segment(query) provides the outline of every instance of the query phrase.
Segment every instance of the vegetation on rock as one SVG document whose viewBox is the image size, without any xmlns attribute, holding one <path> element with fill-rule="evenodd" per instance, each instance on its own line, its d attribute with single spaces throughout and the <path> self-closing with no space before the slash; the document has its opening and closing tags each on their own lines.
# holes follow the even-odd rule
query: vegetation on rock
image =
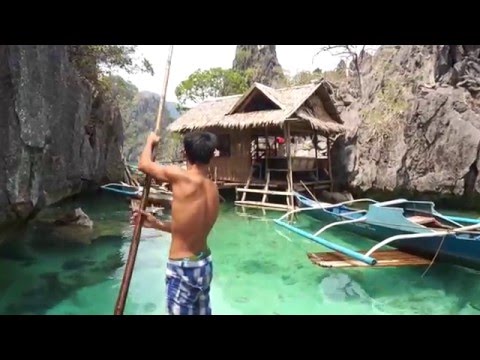
<svg viewBox="0 0 480 360">
<path fill-rule="evenodd" d="M 288 74 L 287 73 L 286 77 L 287 86 L 293 86 L 306 85 L 323 78 L 324 74 L 321 69 L 316 69 L 312 72 L 308 71 L 301 71 L 292 76 L 288 76 Z"/>
<path fill-rule="evenodd" d="M 69 47 L 69 53 L 70 59 L 80 74 L 92 84 L 97 92 L 106 101 L 118 107 L 123 120 L 124 136 L 123 152 L 127 161 L 136 161 L 145 143 L 146 137 L 151 130 L 157 116 L 159 96 L 152 93 L 140 92 L 134 84 L 117 75 L 112 75 L 115 70 L 122 70 L 129 74 L 139 72 L 143 72 L 154 75 L 153 68 L 147 59 L 138 57 L 136 53 L 138 46 L 114 45 L 74 45 Z M 172 160 L 177 157 L 178 138 L 167 135 L 162 138 L 159 148 L 160 160 Z M 167 103 L 167 116 L 162 127 L 168 125 L 173 119 L 171 114 L 172 104 Z"/>
<path fill-rule="evenodd" d="M 69 55 L 72 62 L 83 76 L 89 80 L 95 83 L 104 75 L 110 75 L 112 70 L 117 69 L 121 69 L 129 73 L 140 72 L 147 72 L 153 75 L 154 73 L 152 66 L 146 58 L 136 59 L 134 57 L 138 46 L 114 45 L 69 45 Z"/>
<path fill-rule="evenodd" d="M 402 127 L 401 121 L 404 117 L 409 105 L 404 94 L 405 89 L 396 81 L 387 79 L 383 82 L 383 87 L 376 93 L 372 99 L 373 106 L 365 107 L 360 111 L 360 115 L 363 119 L 367 128 L 370 133 L 370 138 L 377 139 L 388 139 L 398 130 Z"/>
</svg>

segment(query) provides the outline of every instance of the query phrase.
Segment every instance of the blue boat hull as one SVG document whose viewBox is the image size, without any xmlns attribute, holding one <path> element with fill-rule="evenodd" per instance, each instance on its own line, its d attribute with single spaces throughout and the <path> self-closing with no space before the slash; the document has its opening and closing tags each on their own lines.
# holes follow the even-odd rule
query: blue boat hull
<svg viewBox="0 0 480 360">
<path fill-rule="evenodd" d="M 473 237 L 461 234 L 457 235 L 453 235 L 444 236 L 439 236 L 427 238 L 401 240 L 390 243 L 389 246 L 393 247 L 405 252 L 428 258 L 433 258 L 441 245 L 441 248 L 437 256 L 436 261 L 448 262 L 458 265 L 480 270 L 480 245 L 479 236 Z M 391 236 L 413 233 L 389 227 L 378 225 L 374 225 L 363 222 L 340 225 L 341 229 L 351 233 L 363 236 L 378 242 L 382 241 Z M 302 213 L 308 216 L 323 223 L 331 223 L 345 220 L 349 218 L 339 215 L 343 212 L 347 212 L 352 210 L 345 207 L 337 209 L 339 214 L 336 214 L 322 209 L 305 211 Z M 310 207 L 301 201 L 297 201 L 299 207 Z M 357 215 L 354 217 L 360 217 L 363 215 Z M 371 256 L 375 257 L 375 253 Z"/>
</svg>

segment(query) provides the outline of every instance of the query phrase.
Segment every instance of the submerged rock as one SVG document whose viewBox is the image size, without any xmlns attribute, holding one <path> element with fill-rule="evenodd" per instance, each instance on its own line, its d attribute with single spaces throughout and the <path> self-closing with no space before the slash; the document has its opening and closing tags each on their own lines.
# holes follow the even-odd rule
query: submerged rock
<svg viewBox="0 0 480 360">
<path fill-rule="evenodd" d="M 400 293 L 390 297 L 377 298 L 374 303 L 375 308 L 387 314 L 400 315 L 440 315 L 444 314 L 453 315 L 458 314 L 461 310 L 463 302 L 455 295 L 451 295 L 442 290 L 436 289 L 426 289 L 411 293 Z"/>
<path fill-rule="evenodd" d="M 153 312 L 157 309 L 157 305 L 153 303 L 149 302 L 144 305 L 144 312 L 148 313 L 152 313 Z"/>
<path fill-rule="evenodd" d="M 289 275 L 282 275 L 281 278 L 284 284 L 287 285 L 293 285 L 297 283 L 297 281 L 293 276 Z"/>
<path fill-rule="evenodd" d="M 262 260 L 251 259 L 243 261 L 239 269 L 245 273 L 250 274 L 260 273 L 265 274 L 270 274 L 275 273 L 278 269 L 278 265 L 272 262 L 267 260 L 264 261 Z"/>
<path fill-rule="evenodd" d="M 101 219 L 94 223 L 81 209 L 77 208 L 69 213 L 63 215 L 59 218 L 46 220 L 45 218 L 35 220 L 36 235 L 42 232 L 42 236 L 34 236 L 32 240 L 34 247 L 59 247 L 85 245 L 89 245 L 96 241 L 118 243 L 122 238 L 122 232 L 125 227 L 124 223 L 118 221 Z"/>
<path fill-rule="evenodd" d="M 95 264 L 95 261 L 89 260 L 75 259 L 71 259 L 73 260 L 68 260 L 63 263 L 62 268 L 62 269 L 67 271 L 72 270 L 78 270 L 83 269 L 91 265 Z"/>
<path fill-rule="evenodd" d="M 16 298 L 15 302 L 7 305 L 5 311 L 6 314 L 21 314 L 25 313 L 40 314 L 46 314 L 53 307 L 66 299 L 71 299 L 74 304 L 81 307 L 80 299 L 75 299 L 75 293 L 79 290 L 86 287 L 93 286 L 106 280 L 116 270 L 123 265 L 122 261 L 119 254 L 112 254 L 102 261 L 98 262 L 86 259 L 76 259 L 64 262 L 62 269 L 70 271 L 48 272 L 41 274 L 31 282 L 31 287 L 27 286 L 23 292 L 21 297 Z"/>
<path fill-rule="evenodd" d="M 54 225 L 65 226 L 79 226 L 86 227 L 92 229 L 93 227 L 93 222 L 81 208 L 77 208 L 68 212 L 58 219 L 54 221 Z"/>
<path fill-rule="evenodd" d="M 53 230 L 54 236 L 53 238 L 60 239 L 69 242 L 85 244 L 90 244 L 92 240 L 93 228 L 93 221 L 85 214 L 81 208 L 77 208 L 67 213 L 60 218 L 54 221 L 53 224 L 57 227 Z"/>
<path fill-rule="evenodd" d="M 347 275 L 339 273 L 341 274 L 329 275 L 322 280 L 320 284 L 320 289 L 323 294 L 328 300 L 338 302 L 350 300 L 354 299 L 363 302 L 371 302 L 371 298 L 361 286 Z"/>
</svg>

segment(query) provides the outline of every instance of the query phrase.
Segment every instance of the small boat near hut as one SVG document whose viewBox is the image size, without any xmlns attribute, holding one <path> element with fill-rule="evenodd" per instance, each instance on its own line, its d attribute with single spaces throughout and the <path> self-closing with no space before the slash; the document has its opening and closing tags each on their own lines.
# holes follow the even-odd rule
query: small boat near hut
<svg viewBox="0 0 480 360">
<path fill-rule="evenodd" d="M 310 199 L 295 192 L 296 201 L 298 208 L 287 213 L 274 221 L 279 225 L 320 244 L 335 252 L 309 254 L 309 258 L 318 265 L 325 267 L 376 266 L 392 266 L 429 264 L 434 259 L 480 270 L 480 219 L 463 218 L 444 215 L 435 210 L 434 202 L 397 199 L 380 203 L 371 199 L 358 199 L 335 204 L 324 203 Z M 340 226 L 344 230 L 372 239 L 377 243 L 366 251 L 356 251 L 329 241 L 319 236 L 326 231 Z M 283 220 L 291 215 L 300 212 L 316 220 L 328 223 L 313 234 L 296 227 Z M 368 203 L 366 210 L 353 207 L 355 203 Z M 397 250 L 378 251 L 385 246 L 396 248 Z"/>
<path fill-rule="evenodd" d="M 123 183 L 110 183 L 105 185 L 101 186 L 102 189 L 108 191 L 113 192 L 120 195 L 125 196 L 131 199 L 141 199 L 143 192 L 143 186 L 136 186 Z M 165 208 L 170 208 L 173 195 L 169 190 L 161 188 L 155 187 L 151 187 L 149 192 L 148 203 L 155 206 L 159 206 Z"/>
</svg>

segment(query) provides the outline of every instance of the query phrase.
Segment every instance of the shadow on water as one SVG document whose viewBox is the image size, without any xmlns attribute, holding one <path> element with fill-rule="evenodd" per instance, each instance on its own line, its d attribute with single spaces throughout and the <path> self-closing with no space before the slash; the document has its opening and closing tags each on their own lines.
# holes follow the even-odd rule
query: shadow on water
<svg viewBox="0 0 480 360">
<path fill-rule="evenodd" d="M 16 298 L 14 302 L 8 304 L 5 309 L 4 314 L 22 314 L 26 313 L 39 314 L 44 314 L 51 308 L 60 302 L 71 297 L 80 289 L 89 286 L 95 285 L 102 282 L 115 271 L 124 264 L 120 256 L 113 253 L 101 262 L 85 259 L 74 259 L 65 261 L 62 266 L 62 271 L 44 272 L 35 276 L 35 283 L 25 289 L 22 293 L 20 298 Z"/>
<path fill-rule="evenodd" d="M 43 314 L 56 305 L 66 299 L 75 297 L 75 293 L 82 288 L 104 282 L 123 266 L 122 254 L 120 250 L 123 242 L 122 235 L 128 216 L 128 207 L 118 198 L 98 194 L 81 199 L 75 199 L 47 209 L 25 227 L 6 233 L 9 238 L 0 248 L 0 291 L 2 295 L 0 302 L 0 314 Z M 80 206 L 94 222 L 94 227 L 90 231 L 52 226 L 50 221 L 66 209 L 71 209 Z"/>
</svg>

